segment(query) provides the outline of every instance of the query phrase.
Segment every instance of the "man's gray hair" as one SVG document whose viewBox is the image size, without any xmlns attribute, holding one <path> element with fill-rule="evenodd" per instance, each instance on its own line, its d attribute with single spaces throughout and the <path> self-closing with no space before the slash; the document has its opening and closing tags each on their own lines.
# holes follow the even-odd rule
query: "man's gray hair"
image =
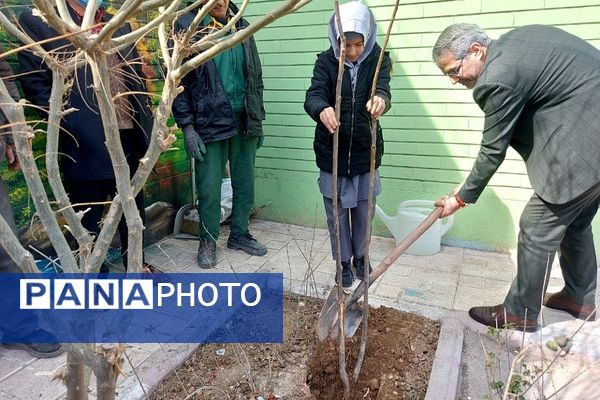
<svg viewBox="0 0 600 400">
<path fill-rule="evenodd" d="M 448 26 L 440 35 L 436 43 L 433 48 L 432 55 L 434 63 L 438 66 L 440 60 L 446 53 L 450 53 L 456 60 L 461 59 L 467 56 L 469 47 L 474 43 L 478 43 L 487 48 L 492 41 L 487 35 L 484 30 L 475 24 L 460 23 Z"/>
</svg>

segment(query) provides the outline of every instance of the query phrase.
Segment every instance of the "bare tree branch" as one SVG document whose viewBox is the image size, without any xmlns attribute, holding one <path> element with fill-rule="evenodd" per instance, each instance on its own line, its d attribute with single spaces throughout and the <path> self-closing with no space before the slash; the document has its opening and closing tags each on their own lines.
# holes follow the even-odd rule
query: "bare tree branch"
<svg viewBox="0 0 600 400">
<path fill-rule="evenodd" d="M 25 123 L 25 118 L 22 104 L 15 102 L 9 94 L 3 81 L 0 78 L 0 101 L 3 105 L 2 109 L 7 119 L 11 124 L 15 143 L 22 170 L 33 201 L 41 221 L 46 229 L 53 246 L 61 260 L 63 269 L 68 272 L 75 272 L 77 269 L 77 265 L 66 240 L 59 226 L 44 189 L 31 147 L 31 140 L 33 136 L 33 129 Z M 25 266 L 29 269 L 32 265 L 26 264 Z"/>
<path fill-rule="evenodd" d="M 118 29 L 128 22 L 126 21 L 132 17 L 143 0 L 132 0 L 130 1 L 126 1 L 115 16 L 106 24 L 98 34 L 96 38 L 92 40 L 90 46 L 93 47 L 111 38 Z M 88 10 L 90 6 L 89 5 L 96 2 L 92 2 L 88 3 Z"/>
<path fill-rule="evenodd" d="M 162 24 L 171 17 L 176 10 L 181 1 L 178 0 L 173 0 L 167 9 L 161 6 L 159 9 L 159 13 L 158 17 L 154 18 L 148 23 L 133 32 L 123 35 L 117 38 L 112 39 L 112 46 L 117 49 L 135 42 L 146 35 L 151 31 Z"/>
<path fill-rule="evenodd" d="M 185 75 L 196 68 L 203 63 L 212 58 L 221 52 L 230 48 L 242 42 L 267 25 L 275 20 L 284 16 L 306 4 L 312 0 L 286 0 L 283 5 L 264 16 L 252 24 L 247 29 L 240 30 L 226 39 L 220 42 L 219 46 L 215 46 L 197 55 L 177 68 L 172 72 L 173 76 L 179 81 Z"/>
<path fill-rule="evenodd" d="M 121 143 L 115 108 L 110 89 L 110 72 L 106 55 L 98 52 L 88 58 L 88 62 L 92 70 L 94 78 L 94 91 L 98 100 L 98 104 L 105 134 L 107 147 L 112 161 L 118 193 L 121 194 L 122 203 L 129 233 L 128 252 L 128 264 L 131 272 L 142 272 L 142 238 L 143 224 L 135 202 L 135 197 L 130 182 L 130 170 Z"/>
<path fill-rule="evenodd" d="M 91 236 L 83 227 L 80 219 L 70 205 L 69 199 L 61 179 L 58 162 L 58 148 L 60 124 L 62 118 L 65 113 L 62 110 L 63 103 L 62 98 L 65 91 L 65 74 L 59 69 L 52 69 L 53 83 L 49 103 L 50 107 L 48 115 L 48 123 L 46 145 L 46 166 L 48 174 L 48 180 L 58 204 L 62 209 L 63 214 L 73 235 L 78 243 L 79 249 L 80 263 L 84 263 L 91 252 L 93 241 Z"/>
</svg>

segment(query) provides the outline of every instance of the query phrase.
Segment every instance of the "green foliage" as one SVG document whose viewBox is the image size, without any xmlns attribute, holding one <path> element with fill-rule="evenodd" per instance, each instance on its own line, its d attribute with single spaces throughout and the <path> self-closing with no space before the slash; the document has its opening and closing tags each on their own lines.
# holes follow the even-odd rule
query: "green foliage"
<svg viewBox="0 0 600 400">
<path fill-rule="evenodd" d="M 492 389 L 498 391 L 502 390 L 504 386 L 504 382 L 499 380 L 496 380 L 489 383 L 489 384 Z"/>
<path fill-rule="evenodd" d="M 509 393 L 514 394 L 519 394 L 523 393 L 525 383 L 522 376 L 517 374 L 514 374 L 511 378 L 511 380 L 509 386 Z"/>
</svg>

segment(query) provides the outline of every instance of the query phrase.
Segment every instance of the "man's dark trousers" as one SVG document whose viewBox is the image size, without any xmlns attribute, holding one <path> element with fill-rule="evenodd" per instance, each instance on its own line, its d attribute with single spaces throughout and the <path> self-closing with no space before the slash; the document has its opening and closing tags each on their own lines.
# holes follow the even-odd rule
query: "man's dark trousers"
<svg viewBox="0 0 600 400">
<path fill-rule="evenodd" d="M 555 253 L 558 249 L 560 256 L 559 260 L 565 284 L 566 294 L 576 303 L 594 306 L 597 277 L 597 263 L 591 224 L 600 204 L 600 182 L 570 202 L 559 205 L 547 203 L 534 194 L 526 205 L 521 217 L 518 250 L 518 271 L 504 302 L 507 311 L 514 315 L 536 319 L 540 311 L 543 297 L 548 282 Z"/>
</svg>

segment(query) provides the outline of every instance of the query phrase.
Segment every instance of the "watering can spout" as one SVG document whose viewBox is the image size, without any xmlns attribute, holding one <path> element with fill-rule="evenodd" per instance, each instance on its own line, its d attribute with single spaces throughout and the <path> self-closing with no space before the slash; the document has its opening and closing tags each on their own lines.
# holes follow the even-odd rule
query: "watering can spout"
<svg viewBox="0 0 600 400">
<path fill-rule="evenodd" d="M 376 204 L 375 207 L 375 214 L 386 226 L 392 233 L 393 231 L 394 221 L 393 217 L 387 215 L 380 206 Z"/>
</svg>

